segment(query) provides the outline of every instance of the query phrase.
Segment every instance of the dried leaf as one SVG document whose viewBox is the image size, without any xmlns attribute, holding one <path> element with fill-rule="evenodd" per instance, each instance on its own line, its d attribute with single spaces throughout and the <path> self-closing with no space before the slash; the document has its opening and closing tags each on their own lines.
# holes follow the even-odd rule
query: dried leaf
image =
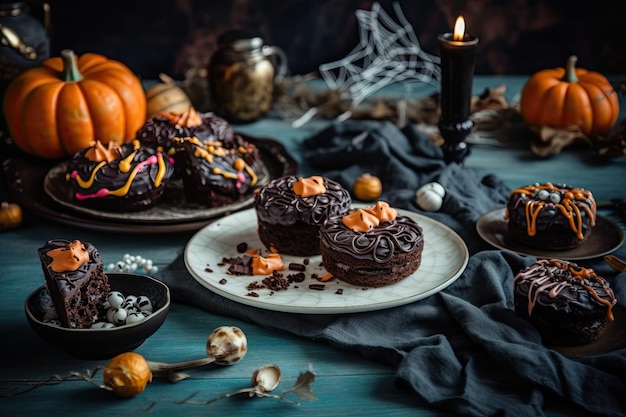
<svg viewBox="0 0 626 417">
<path fill-rule="evenodd" d="M 530 127 L 538 134 L 537 138 L 531 142 L 531 151 L 535 154 L 541 157 L 547 157 L 558 154 L 566 147 L 578 142 L 590 143 L 590 139 L 581 131 L 580 127 L 576 126 L 565 128 L 554 128 L 547 126 Z"/>
<path fill-rule="evenodd" d="M 311 401 L 317 400 L 317 398 L 313 392 L 310 386 L 315 380 L 315 375 L 311 370 L 304 372 L 300 373 L 294 386 L 287 390 L 283 391 L 283 395 L 290 392 L 294 392 L 300 399 Z"/>
</svg>

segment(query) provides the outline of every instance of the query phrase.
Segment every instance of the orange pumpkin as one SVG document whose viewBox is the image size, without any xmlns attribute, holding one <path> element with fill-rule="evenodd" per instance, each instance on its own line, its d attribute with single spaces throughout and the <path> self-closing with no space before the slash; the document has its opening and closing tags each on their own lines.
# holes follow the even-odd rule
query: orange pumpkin
<svg viewBox="0 0 626 417">
<path fill-rule="evenodd" d="M 76 151 L 88 147 L 96 140 L 106 144 L 110 142 L 121 143 L 134 139 L 137 131 L 146 121 L 146 96 L 139 78 L 125 65 L 98 54 L 88 53 L 78 57 L 70 50 L 63 50 L 60 57 L 47 58 L 40 66 L 27 70 L 11 81 L 6 91 L 3 102 L 4 112 L 11 136 L 18 147 L 29 154 L 49 159 L 57 159 L 73 155 Z"/>
<path fill-rule="evenodd" d="M 575 67 L 577 59 L 574 55 L 568 59 L 565 68 L 558 68 L 541 70 L 531 76 L 522 89 L 520 101 L 520 111 L 526 123 L 532 126 L 548 126 L 554 128 L 567 128 L 573 126 L 579 126 L 582 132 L 588 135 L 607 133 L 611 130 L 619 115 L 619 106 L 617 94 L 607 78 L 598 73 Z"/>
</svg>

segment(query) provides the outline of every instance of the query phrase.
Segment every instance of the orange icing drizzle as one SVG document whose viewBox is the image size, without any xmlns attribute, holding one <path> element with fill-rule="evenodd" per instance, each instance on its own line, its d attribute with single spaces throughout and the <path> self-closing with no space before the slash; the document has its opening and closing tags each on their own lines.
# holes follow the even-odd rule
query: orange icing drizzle
<svg viewBox="0 0 626 417">
<path fill-rule="evenodd" d="M 292 188 L 295 194 L 301 197 L 308 197 L 325 193 L 326 192 L 326 188 L 324 184 L 323 177 L 319 176 L 310 176 L 312 177 L 304 178 L 300 177 L 297 181 L 293 183 Z"/>
<path fill-rule="evenodd" d="M 98 139 L 92 146 L 92 147 L 87 150 L 84 155 L 88 160 L 95 162 L 100 162 L 102 161 L 111 162 L 120 158 L 121 156 L 121 149 L 119 145 L 113 142 L 109 142 L 106 148 Z"/>
<path fill-rule="evenodd" d="M 560 202 L 555 204 L 551 202 L 568 220 L 570 227 L 580 241 L 583 239 L 582 227 L 581 208 L 585 211 L 590 219 L 590 227 L 595 226 L 596 207 L 596 203 L 593 197 L 589 191 L 580 189 L 568 190 L 564 193 Z M 525 207 L 525 212 L 527 223 L 527 231 L 529 236 L 534 236 L 536 233 L 536 227 L 537 217 L 547 202 L 543 201 L 529 201 Z M 534 197 L 536 191 L 544 190 L 551 191 L 562 191 L 549 182 L 544 185 L 537 185 L 530 187 L 523 187 L 515 190 L 510 194 L 523 194 Z M 506 209 L 505 219 L 509 219 L 509 208 Z M 589 203 L 588 207 L 585 203 Z"/>
<path fill-rule="evenodd" d="M 197 127 L 203 124 L 202 119 L 199 113 L 191 105 L 188 110 L 182 113 L 172 112 L 162 112 L 157 116 L 167 118 L 170 122 L 178 127 Z"/>
<path fill-rule="evenodd" d="M 583 288 L 585 288 L 590 295 L 599 302 L 607 306 L 607 315 L 609 320 L 613 322 L 614 318 L 612 311 L 613 304 L 607 300 L 601 298 L 591 286 L 585 284 L 583 280 L 593 277 L 602 284 L 606 284 L 605 280 L 597 275 L 593 269 L 581 267 L 575 268 L 570 265 L 572 264 L 555 259 L 551 259 L 549 263 L 561 269 L 568 269 L 571 274 L 578 280 Z"/>
<path fill-rule="evenodd" d="M 284 270 L 284 263 L 280 255 L 276 253 L 271 253 L 265 258 L 259 255 L 253 257 L 251 265 L 253 275 L 267 275 L 272 274 L 273 271 L 280 271 Z"/>
<path fill-rule="evenodd" d="M 203 143 L 196 137 L 189 137 L 181 138 L 177 137 L 173 140 L 180 142 L 187 141 L 195 145 L 194 156 L 201 159 L 205 159 L 209 163 L 213 163 L 214 157 L 226 157 L 229 153 L 228 149 L 224 148 L 222 142 L 218 141 L 207 141 Z M 227 172 L 223 171 L 218 168 L 214 168 L 212 172 L 217 175 L 221 175 L 225 178 L 237 180 L 241 179 L 240 173 L 245 170 L 251 178 L 251 186 L 254 186 L 258 182 L 258 177 L 251 167 L 241 158 L 236 158 L 233 163 L 232 166 L 236 172 Z M 230 152 L 237 152 L 244 154 L 248 152 L 247 148 L 241 147 L 236 150 L 231 150 Z"/>
<path fill-rule="evenodd" d="M 84 264 L 89 261 L 89 254 L 83 243 L 79 240 L 75 240 L 66 246 L 53 249 L 47 252 L 47 255 L 53 259 L 49 266 L 50 269 L 58 273 L 70 271 L 74 271 Z"/>
</svg>

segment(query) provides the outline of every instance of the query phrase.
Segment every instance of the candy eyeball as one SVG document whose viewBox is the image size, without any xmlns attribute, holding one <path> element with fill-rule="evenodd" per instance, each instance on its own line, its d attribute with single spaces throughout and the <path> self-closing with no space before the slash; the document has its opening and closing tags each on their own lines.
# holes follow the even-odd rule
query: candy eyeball
<svg viewBox="0 0 626 417">
<path fill-rule="evenodd" d="M 105 329 L 114 328 L 115 326 L 113 323 L 101 321 L 102 322 L 97 322 L 93 323 L 90 327 L 92 329 Z"/>
<path fill-rule="evenodd" d="M 133 324 L 138 323 L 144 320 L 145 320 L 146 316 L 145 316 L 140 312 L 132 312 L 128 314 L 128 315 L 125 322 L 127 324 Z"/>
<path fill-rule="evenodd" d="M 121 292 L 117 291 L 112 291 L 108 293 L 106 297 L 106 301 L 110 307 L 111 308 L 119 308 L 124 303 L 125 299 L 124 295 Z"/>
<path fill-rule="evenodd" d="M 153 308 L 152 304 L 150 300 L 147 296 L 139 296 L 138 298 L 137 296 L 136 304 L 140 311 L 147 311 L 152 312 Z"/>
<path fill-rule="evenodd" d="M 443 186 L 435 181 L 424 185 L 417 190 L 416 195 L 416 204 L 422 209 L 426 211 L 438 211 L 442 207 L 445 194 L 445 190 Z"/>
<path fill-rule="evenodd" d="M 550 193 L 549 198 L 550 202 L 554 204 L 557 204 L 561 202 L 561 196 L 559 193 L 553 192 L 554 193 Z"/>
<path fill-rule="evenodd" d="M 112 308 L 107 311 L 107 321 L 119 326 L 125 324 L 126 319 L 128 315 L 128 313 L 125 309 L 121 308 Z"/>
<path fill-rule="evenodd" d="M 537 193 L 536 197 L 540 200 L 545 201 L 547 201 L 550 195 L 550 192 L 546 190 L 539 190 Z"/>
</svg>

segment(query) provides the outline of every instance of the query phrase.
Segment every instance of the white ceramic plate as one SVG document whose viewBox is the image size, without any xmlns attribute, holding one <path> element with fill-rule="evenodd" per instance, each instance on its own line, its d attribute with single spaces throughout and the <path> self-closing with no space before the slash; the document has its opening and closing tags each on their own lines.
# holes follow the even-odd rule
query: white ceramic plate
<svg viewBox="0 0 626 417">
<path fill-rule="evenodd" d="M 305 272 L 305 282 L 291 284 L 288 290 L 273 292 L 267 289 L 255 290 L 259 297 L 250 296 L 247 286 L 254 281 L 261 282 L 264 276 L 237 276 L 227 274 L 228 265 L 218 266 L 223 258 L 240 256 L 236 248 L 238 244 L 245 242 L 249 248 L 262 249 L 262 255 L 266 257 L 267 253 L 257 234 L 257 221 L 254 209 L 248 209 L 217 220 L 197 232 L 190 240 L 185 249 L 185 261 L 187 269 L 198 282 L 210 290 L 224 297 L 240 303 L 270 310 L 295 313 L 320 314 L 351 313 L 378 310 L 406 304 L 425 298 L 442 290 L 458 279 L 466 267 L 469 257 L 468 249 L 462 239 L 450 228 L 432 219 L 410 211 L 398 210 L 399 214 L 411 217 L 424 229 L 424 247 L 421 265 L 414 274 L 395 284 L 378 288 L 362 288 L 333 279 L 325 283 L 322 291 L 310 289 L 309 284 L 321 284 L 312 275 L 323 276 L 327 271 L 321 266 L 321 256 L 310 257 Z M 303 264 L 304 258 L 282 255 L 285 266 L 292 262 Z M 284 270 L 285 275 L 296 272 Z"/>
<path fill-rule="evenodd" d="M 551 251 L 529 247 L 513 240 L 508 237 L 507 222 L 504 218 L 506 208 L 500 208 L 487 213 L 479 219 L 476 226 L 478 234 L 488 243 L 500 249 L 506 250 L 520 254 L 540 258 L 556 258 L 566 260 L 582 260 L 606 255 L 618 249 L 624 241 L 624 234 L 620 227 L 605 217 L 597 216 L 596 225 L 588 239 L 577 247 L 572 249 Z"/>
</svg>

